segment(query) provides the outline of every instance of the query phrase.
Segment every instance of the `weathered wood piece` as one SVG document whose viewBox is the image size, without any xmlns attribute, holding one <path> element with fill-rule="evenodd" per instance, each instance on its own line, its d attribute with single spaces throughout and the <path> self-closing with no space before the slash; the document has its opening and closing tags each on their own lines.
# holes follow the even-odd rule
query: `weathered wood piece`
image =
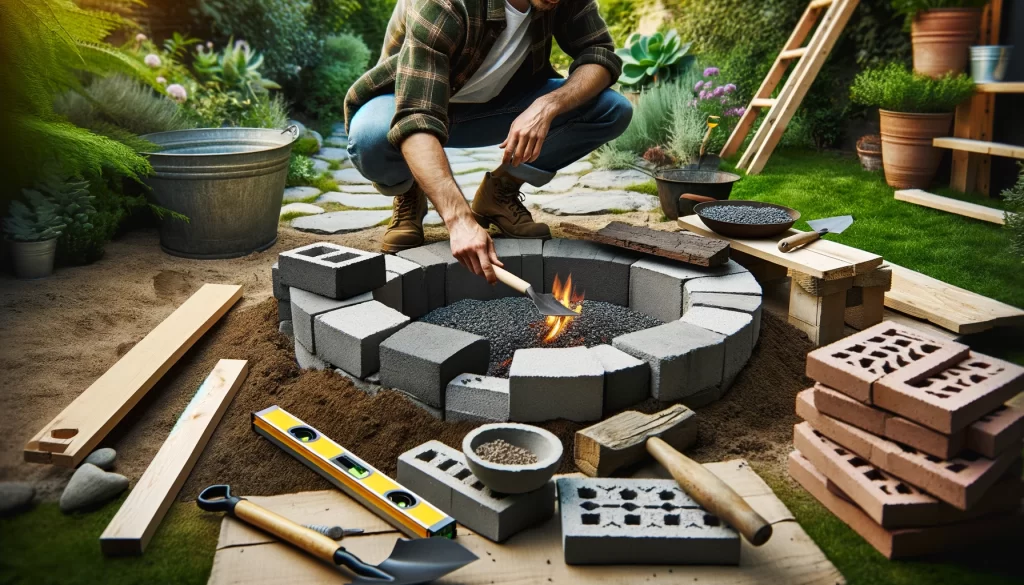
<svg viewBox="0 0 1024 585">
<path fill-rule="evenodd" d="M 668 232 L 614 221 L 599 230 L 595 231 L 570 223 L 561 223 L 560 227 L 569 234 L 583 239 L 668 258 L 695 265 L 709 267 L 719 266 L 728 261 L 730 254 L 730 244 L 726 241 L 703 237 L 685 232 Z"/>
<path fill-rule="evenodd" d="M 969 202 L 933 194 L 918 189 L 896 190 L 894 196 L 896 200 L 902 201 L 979 220 L 1001 225 L 1005 225 L 1007 216 L 1012 216 L 1013 212 L 1005 212 L 1001 210 Z"/>
<path fill-rule="evenodd" d="M 108 556 L 141 555 L 198 459 L 248 372 L 247 360 L 221 359 L 189 403 L 145 472 L 100 537 L 101 551 Z"/>
<path fill-rule="evenodd" d="M 50 463 L 64 467 L 76 467 L 197 340 L 209 330 L 242 296 L 242 287 L 234 285 L 205 284 L 127 353 L 30 440 L 24 451 L 24 459 L 29 462 Z"/>
<path fill-rule="evenodd" d="M 681 452 L 696 441 L 697 425 L 696 413 L 683 405 L 674 405 L 664 410 L 650 415 L 634 411 L 624 411 L 604 421 L 578 431 L 575 436 L 574 457 L 577 468 L 590 477 L 608 477 L 617 471 L 648 457 L 645 445 L 647 438 L 658 437 Z"/>
</svg>

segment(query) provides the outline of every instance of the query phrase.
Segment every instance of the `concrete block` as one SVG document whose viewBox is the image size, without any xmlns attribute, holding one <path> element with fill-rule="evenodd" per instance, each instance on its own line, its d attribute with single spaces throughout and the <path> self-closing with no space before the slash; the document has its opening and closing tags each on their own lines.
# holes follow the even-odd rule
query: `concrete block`
<svg viewBox="0 0 1024 585">
<path fill-rule="evenodd" d="M 296 361 L 300 369 L 309 370 L 325 370 L 329 368 L 329 364 L 308 351 L 296 338 L 294 342 L 294 348 Z"/>
<path fill-rule="evenodd" d="M 605 415 L 613 413 L 647 399 L 650 395 L 650 368 L 648 364 L 609 345 L 601 345 L 590 348 L 591 355 L 597 359 L 604 370 L 604 388 L 603 411 Z"/>
<path fill-rule="evenodd" d="M 438 441 L 430 441 L 402 454 L 398 460 L 397 480 L 474 532 L 496 542 L 501 542 L 521 531 L 554 516 L 555 484 L 553 480 L 537 490 L 522 494 L 501 494 L 493 492 L 479 481 L 466 466 L 464 454 Z"/>
<path fill-rule="evenodd" d="M 427 300 L 427 312 L 446 305 L 445 298 L 445 292 L 447 263 L 440 259 L 436 254 L 424 247 L 418 247 L 398 252 L 396 256 L 417 264 L 424 269 L 424 283 Z"/>
<path fill-rule="evenodd" d="M 762 295 L 762 289 L 752 274 L 748 272 L 740 272 L 712 278 L 703 278 L 690 280 L 684 286 L 685 295 L 700 292 L 757 295 Z"/>
<path fill-rule="evenodd" d="M 291 320 L 292 318 L 291 304 L 290 300 L 277 300 L 278 311 L 278 315 L 279 323 L 287 320 Z"/>
<path fill-rule="evenodd" d="M 724 293 L 695 292 L 686 296 L 684 304 L 684 313 L 694 307 L 710 307 L 747 313 L 751 315 L 754 340 L 754 345 L 758 342 L 761 322 L 762 302 L 761 296 Z"/>
<path fill-rule="evenodd" d="M 604 393 L 604 371 L 599 361 L 584 347 L 567 348 L 537 348 L 516 350 L 509 371 L 509 420 L 517 422 L 535 422 L 562 418 L 581 422 L 601 419 Z"/>
<path fill-rule="evenodd" d="M 413 322 L 389 337 L 380 345 L 381 381 L 384 386 L 403 390 L 432 407 L 444 409 L 444 394 L 448 382 L 461 373 L 483 374 L 487 372 L 490 348 L 488 339 L 470 333 L 421 322 Z"/>
<path fill-rule="evenodd" d="M 509 379 L 475 374 L 460 374 L 448 383 L 445 400 L 445 420 L 452 421 L 504 422 L 509 421 Z"/>
<path fill-rule="evenodd" d="M 686 312 L 680 321 L 691 324 L 725 336 L 725 352 L 722 379 L 731 382 L 750 359 L 753 347 L 753 334 L 752 317 L 745 313 L 707 307 L 696 307 Z"/>
<path fill-rule="evenodd" d="M 522 296 L 505 284 L 491 285 L 483 278 L 471 272 L 458 262 L 451 253 L 449 241 L 441 241 L 424 247 L 444 262 L 446 267 L 445 303 L 449 305 L 464 299 L 489 300 L 511 296 Z M 504 268 L 517 276 L 521 276 L 521 258 L 519 254 L 519 246 L 517 240 L 494 239 L 495 250 L 505 265 Z"/>
<path fill-rule="evenodd" d="M 397 311 L 401 312 L 403 308 L 403 293 L 402 280 L 400 275 L 390 271 L 386 271 L 386 281 L 384 285 L 372 291 L 373 299 Z"/>
<path fill-rule="evenodd" d="M 388 272 L 399 275 L 401 279 L 401 307 L 400 311 L 414 319 L 421 317 L 429 311 L 429 296 L 426 289 L 426 270 L 417 263 L 395 255 L 385 255 L 385 267 Z"/>
<path fill-rule="evenodd" d="M 335 300 L 293 287 L 290 291 L 290 311 L 293 324 L 293 330 L 296 341 L 304 346 L 311 354 L 316 352 L 313 321 L 316 316 L 329 311 L 374 300 L 369 292 L 345 300 Z"/>
<path fill-rule="evenodd" d="M 317 341 L 317 355 L 331 364 L 348 372 L 358 378 L 363 378 L 379 370 L 380 366 L 379 354 L 379 344 L 410 322 L 409 317 L 375 300 L 324 313 L 314 318 L 314 337 Z"/>
<path fill-rule="evenodd" d="M 556 275 L 564 282 L 571 273 L 575 290 L 584 294 L 586 299 L 591 300 L 609 302 L 629 307 L 629 280 L 630 266 L 640 258 L 639 254 L 619 248 L 582 240 L 552 239 L 544 242 L 543 253 L 544 277 L 544 292 L 550 292 Z"/>
<path fill-rule="evenodd" d="M 362 379 L 356 377 L 342 369 L 335 369 L 334 372 L 339 375 L 347 379 L 358 389 L 372 396 L 377 394 L 382 388 L 378 383 L 371 381 L 374 378 L 372 376 Z"/>
<path fill-rule="evenodd" d="M 522 239 L 520 240 L 510 240 L 518 243 L 521 258 L 522 272 L 521 277 L 532 285 L 535 291 L 544 291 L 543 248 L 544 241 L 536 239 Z"/>
<path fill-rule="evenodd" d="M 704 564 L 737 565 L 740 559 L 740 535 L 720 519 L 704 510 L 683 491 L 674 480 L 591 478 L 562 477 L 557 480 L 565 563 L 573 565 L 605 565 L 628 564 L 653 565 Z"/>
<path fill-rule="evenodd" d="M 346 299 L 379 288 L 385 284 L 385 272 L 384 257 L 381 253 L 363 251 L 326 242 L 321 242 L 300 247 L 280 254 L 279 261 L 280 278 L 290 286 L 335 299 Z"/>
<path fill-rule="evenodd" d="M 279 332 L 286 336 L 290 339 L 294 340 L 293 326 L 293 322 L 290 320 L 283 321 L 279 322 Z"/>
<path fill-rule="evenodd" d="M 445 420 L 445 409 L 432 406 L 422 401 L 415 396 L 407 392 L 400 390 L 395 390 L 412 404 L 425 411 L 436 419 L 441 420 Z"/>
<path fill-rule="evenodd" d="M 690 265 L 670 259 L 651 256 L 647 256 L 636 261 L 630 266 L 629 289 L 629 305 L 631 309 L 651 316 L 665 322 L 677 320 L 683 315 L 685 302 L 684 285 L 689 281 L 701 278 L 713 278 L 747 271 L 731 259 L 721 266 L 709 268 Z"/>
<path fill-rule="evenodd" d="M 289 300 L 289 287 L 282 281 L 279 268 L 279 263 L 275 262 L 272 266 L 272 284 L 273 296 L 280 301 L 285 301 Z"/>
<path fill-rule="evenodd" d="M 725 356 L 725 336 L 681 321 L 674 321 L 660 326 L 616 337 L 611 344 L 616 348 L 647 362 L 651 369 L 651 395 L 661 401 L 675 401 L 722 384 L 722 375 Z"/>
</svg>

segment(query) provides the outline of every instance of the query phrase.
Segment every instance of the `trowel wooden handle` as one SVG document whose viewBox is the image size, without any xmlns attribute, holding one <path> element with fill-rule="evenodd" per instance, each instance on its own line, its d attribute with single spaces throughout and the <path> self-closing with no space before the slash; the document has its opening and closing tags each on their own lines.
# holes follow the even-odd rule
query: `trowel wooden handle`
<svg viewBox="0 0 1024 585">
<path fill-rule="evenodd" d="M 711 197 L 688 193 L 684 193 L 679 197 L 682 199 L 697 203 L 706 202 L 717 201 L 715 198 Z"/>
<path fill-rule="evenodd" d="M 799 247 L 810 243 L 819 239 L 822 235 L 817 231 L 807 231 L 783 239 L 778 242 L 778 250 L 784 253 L 789 252 Z"/>
<path fill-rule="evenodd" d="M 283 540 L 316 557 L 331 563 L 335 563 L 335 554 L 339 547 L 338 543 L 326 536 L 298 524 L 247 500 L 242 499 L 234 505 L 233 515 L 239 519 Z"/>
<path fill-rule="evenodd" d="M 530 283 L 500 267 L 492 264 L 492 267 L 498 280 L 517 291 L 523 294 L 526 294 L 527 289 L 531 286 Z"/>
<path fill-rule="evenodd" d="M 659 438 L 653 437 L 647 440 L 646 445 L 647 450 L 661 465 L 665 467 L 685 492 L 695 501 L 709 512 L 726 521 L 755 546 L 763 545 L 772 535 L 772 526 L 730 487 L 700 464 L 687 457 Z"/>
</svg>

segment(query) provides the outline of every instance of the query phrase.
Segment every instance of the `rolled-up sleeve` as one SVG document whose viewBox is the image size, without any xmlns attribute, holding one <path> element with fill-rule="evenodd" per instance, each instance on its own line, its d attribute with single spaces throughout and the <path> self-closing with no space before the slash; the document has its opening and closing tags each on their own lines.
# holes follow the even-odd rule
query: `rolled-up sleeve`
<svg viewBox="0 0 1024 585">
<path fill-rule="evenodd" d="M 600 15 L 596 0 L 569 0 L 559 10 L 565 9 L 568 14 L 559 14 L 556 20 L 554 35 L 559 45 L 573 60 L 569 70 L 570 76 L 577 67 L 586 64 L 596 64 L 604 67 L 610 72 L 612 85 L 617 81 L 621 73 L 622 61 L 615 53 L 614 42 L 603 19 Z"/>
</svg>

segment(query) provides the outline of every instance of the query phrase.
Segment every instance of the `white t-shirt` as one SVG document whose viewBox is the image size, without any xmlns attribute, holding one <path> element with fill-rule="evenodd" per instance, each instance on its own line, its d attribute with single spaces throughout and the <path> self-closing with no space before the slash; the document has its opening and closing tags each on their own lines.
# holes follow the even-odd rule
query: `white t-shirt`
<svg viewBox="0 0 1024 585">
<path fill-rule="evenodd" d="M 506 27 L 500 34 L 477 70 L 461 89 L 449 101 L 453 103 L 483 103 L 491 100 L 499 94 L 527 56 L 531 40 L 528 34 L 530 17 L 532 6 L 525 12 L 520 12 L 505 0 Z"/>
</svg>

